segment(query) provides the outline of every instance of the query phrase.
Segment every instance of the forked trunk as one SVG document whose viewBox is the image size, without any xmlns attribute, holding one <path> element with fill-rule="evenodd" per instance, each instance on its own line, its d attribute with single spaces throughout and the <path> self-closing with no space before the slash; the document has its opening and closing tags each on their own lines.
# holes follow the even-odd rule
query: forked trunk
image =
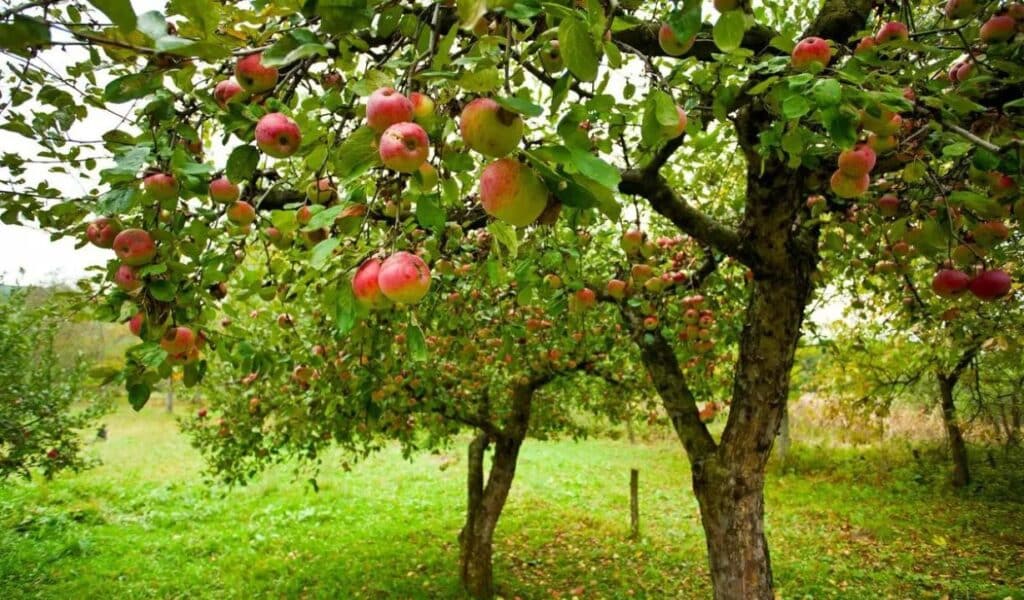
<svg viewBox="0 0 1024 600">
<path fill-rule="evenodd" d="M 970 482 L 970 478 L 967 448 L 958 422 L 953 394 L 957 379 L 938 375 L 938 379 L 943 420 L 946 429 L 953 467 L 952 478 L 952 486 L 959 488 L 967 486 Z"/>
</svg>

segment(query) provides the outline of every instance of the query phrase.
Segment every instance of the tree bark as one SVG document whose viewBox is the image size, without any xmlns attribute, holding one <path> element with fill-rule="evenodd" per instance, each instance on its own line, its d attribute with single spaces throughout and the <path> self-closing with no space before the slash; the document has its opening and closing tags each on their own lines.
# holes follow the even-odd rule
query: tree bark
<svg viewBox="0 0 1024 600">
<path fill-rule="evenodd" d="M 786 460 L 791 442 L 789 422 L 790 422 L 788 405 L 783 407 L 782 417 L 777 440 L 777 447 L 776 454 L 779 464 L 786 465 Z"/>
<path fill-rule="evenodd" d="M 952 485 L 958 489 L 967 486 L 970 481 L 968 454 L 966 446 L 957 418 L 953 394 L 956 381 L 941 374 L 937 376 L 939 387 L 943 421 L 946 429 L 953 467 L 952 478 Z"/>
</svg>

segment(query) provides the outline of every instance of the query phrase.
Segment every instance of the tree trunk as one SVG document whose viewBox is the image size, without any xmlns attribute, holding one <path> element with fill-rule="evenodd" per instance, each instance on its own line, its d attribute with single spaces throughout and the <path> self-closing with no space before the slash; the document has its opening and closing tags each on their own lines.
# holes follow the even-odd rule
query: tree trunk
<svg viewBox="0 0 1024 600">
<path fill-rule="evenodd" d="M 702 524 L 705 531 L 715 600 L 764 599 L 773 599 L 771 563 L 763 526 L 764 505 L 763 498 L 763 478 L 756 474 L 755 465 L 739 469 L 740 476 L 721 475 L 694 477 L 694 487 L 701 509 Z"/>
<path fill-rule="evenodd" d="M 953 464 L 952 485 L 958 488 L 962 488 L 969 484 L 970 479 L 967 449 L 957 418 L 953 392 L 957 380 L 950 377 L 944 377 L 940 373 L 937 377 L 939 385 L 943 420 L 946 430 Z"/>
<path fill-rule="evenodd" d="M 788 453 L 791 441 L 790 435 L 789 418 L 789 411 L 788 406 L 784 406 L 782 416 L 777 442 L 776 456 L 780 465 L 785 466 Z"/>
<path fill-rule="evenodd" d="M 165 400 L 165 408 L 167 413 L 173 413 L 174 401 L 174 385 L 173 378 L 168 378 L 168 383 L 166 395 Z"/>
</svg>

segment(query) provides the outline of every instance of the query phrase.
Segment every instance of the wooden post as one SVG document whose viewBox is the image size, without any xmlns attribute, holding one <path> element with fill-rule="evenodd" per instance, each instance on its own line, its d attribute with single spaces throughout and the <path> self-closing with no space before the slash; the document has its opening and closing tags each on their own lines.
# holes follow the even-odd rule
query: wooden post
<svg viewBox="0 0 1024 600">
<path fill-rule="evenodd" d="M 631 529 L 630 539 L 636 540 L 640 538 L 639 525 L 638 485 L 639 471 L 633 467 L 630 472 L 630 507 Z"/>
</svg>

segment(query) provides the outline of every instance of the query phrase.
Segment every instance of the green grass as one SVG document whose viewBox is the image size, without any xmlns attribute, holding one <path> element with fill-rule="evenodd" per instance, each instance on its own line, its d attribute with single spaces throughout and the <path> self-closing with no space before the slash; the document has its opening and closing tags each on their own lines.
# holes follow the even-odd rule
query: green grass
<svg viewBox="0 0 1024 600">
<path fill-rule="evenodd" d="M 202 461 L 165 413 L 148 409 L 139 415 L 123 411 L 108 418 L 110 440 L 92 448 L 105 464 L 87 473 L 0 488 L 0 598 L 458 598 L 456 534 L 463 518 L 464 449 L 452 449 L 459 462 L 443 469 L 443 457 L 422 455 L 407 463 L 396 450 L 384 452 L 343 473 L 340 455 L 328 459 L 318 480 L 319 494 L 289 468 L 267 473 L 246 488 L 209 487 L 201 478 Z M 773 468 L 767 487 L 767 525 L 778 589 L 783 598 L 1024 598 L 1024 507 L 1010 489 L 993 486 L 957 495 L 944 489 L 945 468 L 930 454 L 919 464 L 898 446 L 864 451 L 796 447 L 787 469 Z M 507 598 L 701 598 L 709 596 L 704 543 L 686 464 L 676 443 L 668 440 L 635 446 L 621 441 L 527 442 L 497 537 L 496 577 Z M 628 471 L 640 468 L 643 540 L 628 542 Z M 980 478 L 998 479 L 997 472 L 984 472 Z"/>
</svg>

